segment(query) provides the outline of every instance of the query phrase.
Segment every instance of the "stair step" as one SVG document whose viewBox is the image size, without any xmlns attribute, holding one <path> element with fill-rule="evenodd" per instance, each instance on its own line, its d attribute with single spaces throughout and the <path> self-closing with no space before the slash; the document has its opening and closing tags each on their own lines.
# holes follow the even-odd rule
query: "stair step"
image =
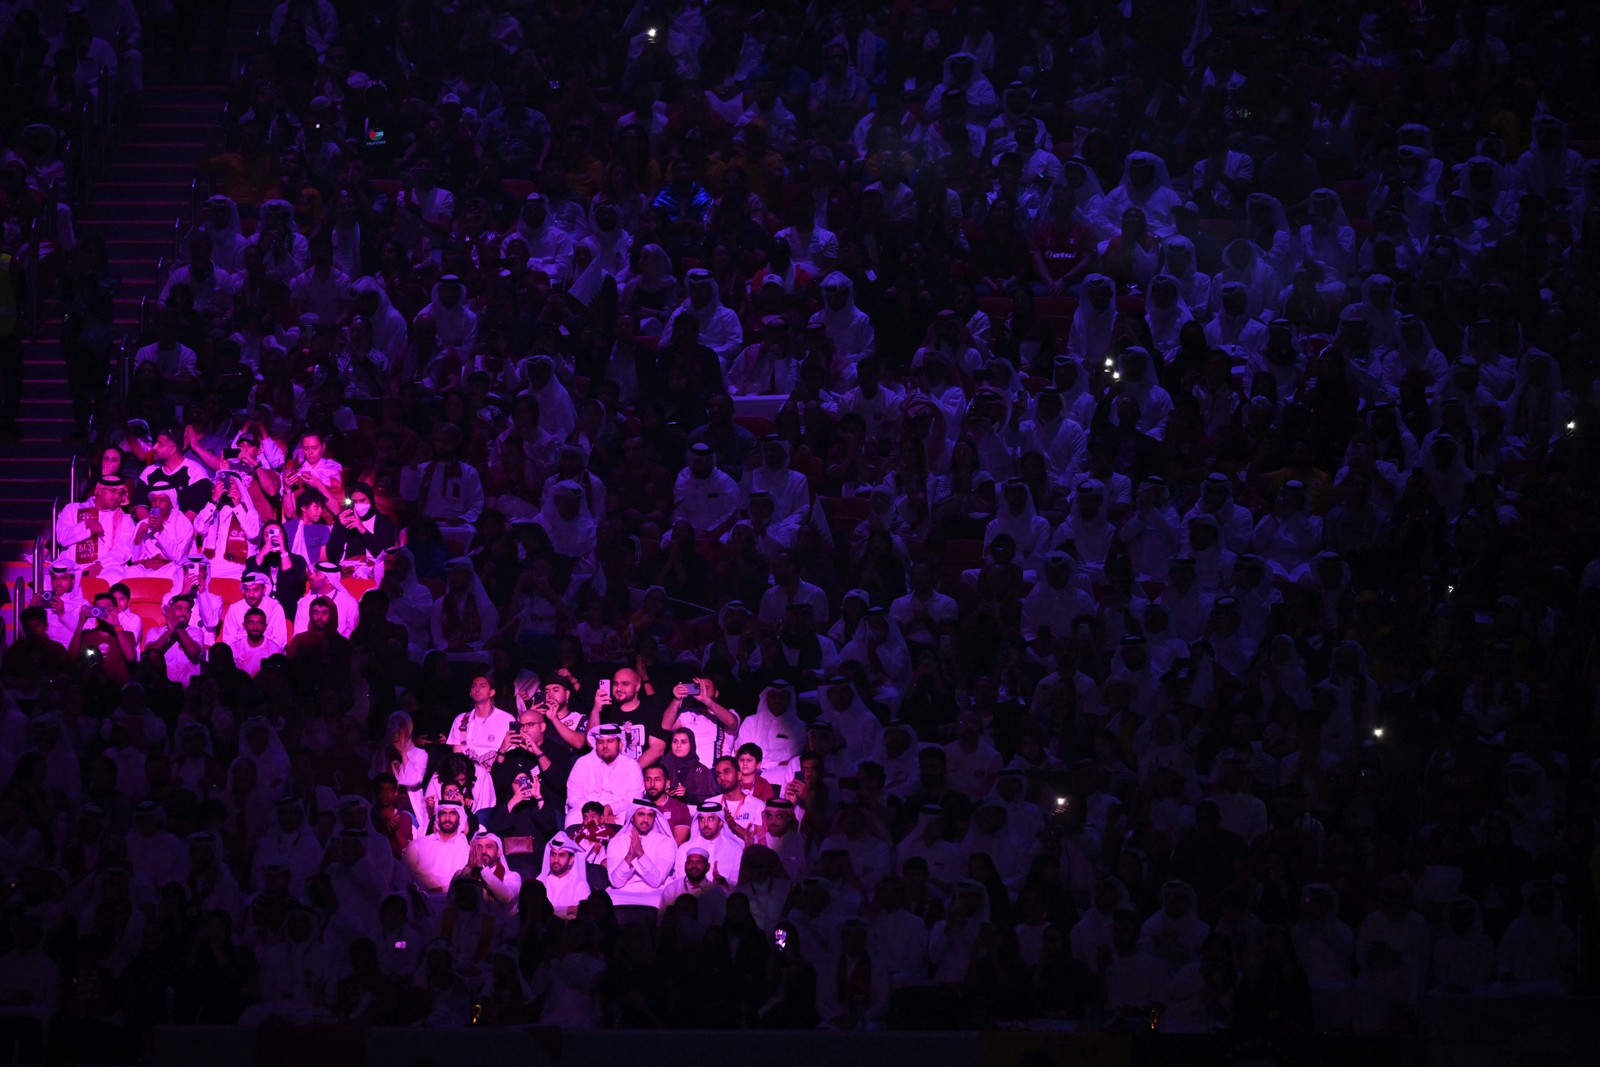
<svg viewBox="0 0 1600 1067">
<path fill-rule="evenodd" d="M 119 146 L 117 151 L 122 160 L 130 162 L 151 161 L 172 164 L 184 162 L 191 166 L 201 155 L 199 147 L 193 142 L 164 141 L 162 142 L 130 142 Z"/>
<path fill-rule="evenodd" d="M 108 180 L 95 184 L 96 202 L 105 203 L 105 197 L 119 197 L 140 198 L 140 194 L 153 193 L 160 193 L 163 200 L 173 200 L 178 196 L 187 197 L 191 182 L 180 178 L 164 179 Z"/>
<path fill-rule="evenodd" d="M 117 232 L 137 230 L 151 235 L 149 239 L 154 240 L 170 239 L 175 219 L 179 213 L 174 207 L 164 207 L 164 216 L 113 218 L 89 217 L 75 223 L 75 227 L 80 235 L 95 232 L 98 226 L 114 227 Z M 97 211 L 105 205 L 95 205 Z"/>
<path fill-rule="evenodd" d="M 65 442 L 58 438 L 54 439 L 38 436 L 0 444 L 0 453 L 13 462 L 33 461 L 57 463 L 61 467 L 63 484 L 65 484 L 65 465 L 68 458 L 84 448 L 81 444 Z"/>
<path fill-rule="evenodd" d="M 118 158 L 109 165 L 109 173 L 114 174 L 124 170 L 137 171 L 146 171 L 166 167 L 177 168 L 180 164 L 157 161 L 126 159 Z"/>
</svg>

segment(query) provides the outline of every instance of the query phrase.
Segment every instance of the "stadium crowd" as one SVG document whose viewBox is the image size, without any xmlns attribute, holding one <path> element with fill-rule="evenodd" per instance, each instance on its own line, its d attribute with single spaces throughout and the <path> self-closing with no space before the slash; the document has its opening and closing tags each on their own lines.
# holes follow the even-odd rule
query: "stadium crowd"
<svg viewBox="0 0 1600 1067">
<path fill-rule="evenodd" d="M 1562 995 L 1594 989 L 1600 600 L 1597 519 L 1600 164 L 1590 162 L 1600 9 L 1581 5 L 1190 0 L 832 3 L 286 0 L 231 84 L 225 143 L 200 166 L 213 185 L 135 353 L 128 395 L 84 398 L 92 483 L 55 521 L 59 551 L 0 666 L 0 871 L 5 881 L 0 988 L 8 1039 L 114 1054 L 159 1022 L 825 1028 L 1039 1025 L 1285 1033 L 1410 1031 L 1430 998 Z M 80 243 L 59 284 L 79 331 L 109 303 L 106 249 Z"/>
</svg>

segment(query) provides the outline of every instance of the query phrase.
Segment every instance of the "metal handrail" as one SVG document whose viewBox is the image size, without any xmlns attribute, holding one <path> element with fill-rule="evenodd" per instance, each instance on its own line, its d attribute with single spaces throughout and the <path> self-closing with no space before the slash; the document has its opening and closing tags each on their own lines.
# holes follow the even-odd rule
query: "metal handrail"
<svg viewBox="0 0 1600 1067">
<path fill-rule="evenodd" d="M 46 217 L 52 246 L 60 249 L 60 212 L 61 208 L 60 183 L 52 179 L 47 186 L 46 195 Z"/>
<path fill-rule="evenodd" d="M 74 452 L 69 458 L 69 502 L 75 502 L 79 500 L 78 465 L 80 456 Z"/>
<path fill-rule="evenodd" d="M 134 342 L 130 335 L 124 334 L 120 355 L 121 398 L 126 399 L 131 391 L 131 378 L 133 358 L 132 350 Z"/>
<path fill-rule="evenodd" d="M 139 337 L 141 341 L 148 336 L 151 326 L 151 296 L 147 294 L 141 297 L 139 317 Z"/>
<path fill-rule="evenodd" d="M 24 238 L 26 250 L 22 263 L 23 275 L 27 282 L 28 290 L 28 317 L 36 328 L 41 321 L 42 311 L 41 259 L 39 249 L 39 243 L 42 238 L 39 219 L 35 218 L 28 224 L 28 231 Z"/>
<path fill-rule="evenodd" d="M 13 642 L 21 636 L 20 615 L 23 609 L 23 602 L 26 596 L 26 581 L 19 576 L 14 582 L 12 596 L 12 626 Z"/>
<path fill-rule="evenodd" d="M 56 530 L 56 517 L 60 511 L 60 498 L 58 494 L 53 500 L 49 523 L 50 558 L 54 560 L 59 551 Z"/>
<path fill-rule="evenodd" d="M 174 218 L 172 233 L 172 261 L 176 263 L 184 260 L 185 249 L 184 244 L 184 238 L 186 231 L 182 215 Z"/>
<path fill-rule="evenodd" d="M 198 227 L 200 223 L 200 210 L 203 199 L 202 177 L 198 174 L 191 180 L 189 203 L 190 224 L 191 228 Z"/>
</svg>

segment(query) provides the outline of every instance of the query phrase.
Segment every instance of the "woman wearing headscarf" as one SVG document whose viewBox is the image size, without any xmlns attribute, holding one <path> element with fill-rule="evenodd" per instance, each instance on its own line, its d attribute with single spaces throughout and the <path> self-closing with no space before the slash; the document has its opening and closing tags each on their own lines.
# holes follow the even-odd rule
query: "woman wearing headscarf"
<svg viewBox="0 0 1600 1067">
<path fill-rule="evenodd" d="M 692 806 L 718 793 L 717 785 L 709 767 L 701 759 L 695 733 L 686 727 L 680 727 L 671 731 L 667 750 L 658 761 L 667 774 L 667 791 Z"/>
</svg>

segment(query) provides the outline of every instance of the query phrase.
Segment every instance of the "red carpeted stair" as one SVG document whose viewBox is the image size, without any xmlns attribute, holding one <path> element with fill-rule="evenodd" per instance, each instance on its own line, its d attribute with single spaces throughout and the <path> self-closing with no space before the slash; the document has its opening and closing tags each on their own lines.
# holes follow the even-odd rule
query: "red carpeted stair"
<svg viewBox="0 0 1600 1067">
<path fill-rule="evenodd" d="M 76 205 L 75 228 L 79 239 L 94 233 L 106 238 L 113 268 L 121 282 L 116 304 L 118 335 L 137 340 L 141 300 L 155 297 L 158 263 L 173 261 L 176 240 L 192 225 L 191 187 L 202 150 L 214 142 L 225 99 L 222 85 L 171 83 L 148 84 L 137 127 L 119 130 L 102 171 L 88 182 L 87 205 Z M 60 311 L 54 292 L 55 269 L 46 266 L 39 318 L 25 342 L 25 382 L 19 441 L 0 442 L 0 571 L 8 601 L 17 595 L 17 578 L 31 582 L 32 567 L 25 562 L 37 536 L 48 534 L 52 503 L 68 499 L 73 456 L 86 456 L 86 447 L 67 440 L 74 426 L 60 343 Z M 248 43 L 256 22 L 243 17 L 243 26 L 231 35 Z M 9 637 L 15 609 L 6 608 L 3 625 Z"/>
</svg>

